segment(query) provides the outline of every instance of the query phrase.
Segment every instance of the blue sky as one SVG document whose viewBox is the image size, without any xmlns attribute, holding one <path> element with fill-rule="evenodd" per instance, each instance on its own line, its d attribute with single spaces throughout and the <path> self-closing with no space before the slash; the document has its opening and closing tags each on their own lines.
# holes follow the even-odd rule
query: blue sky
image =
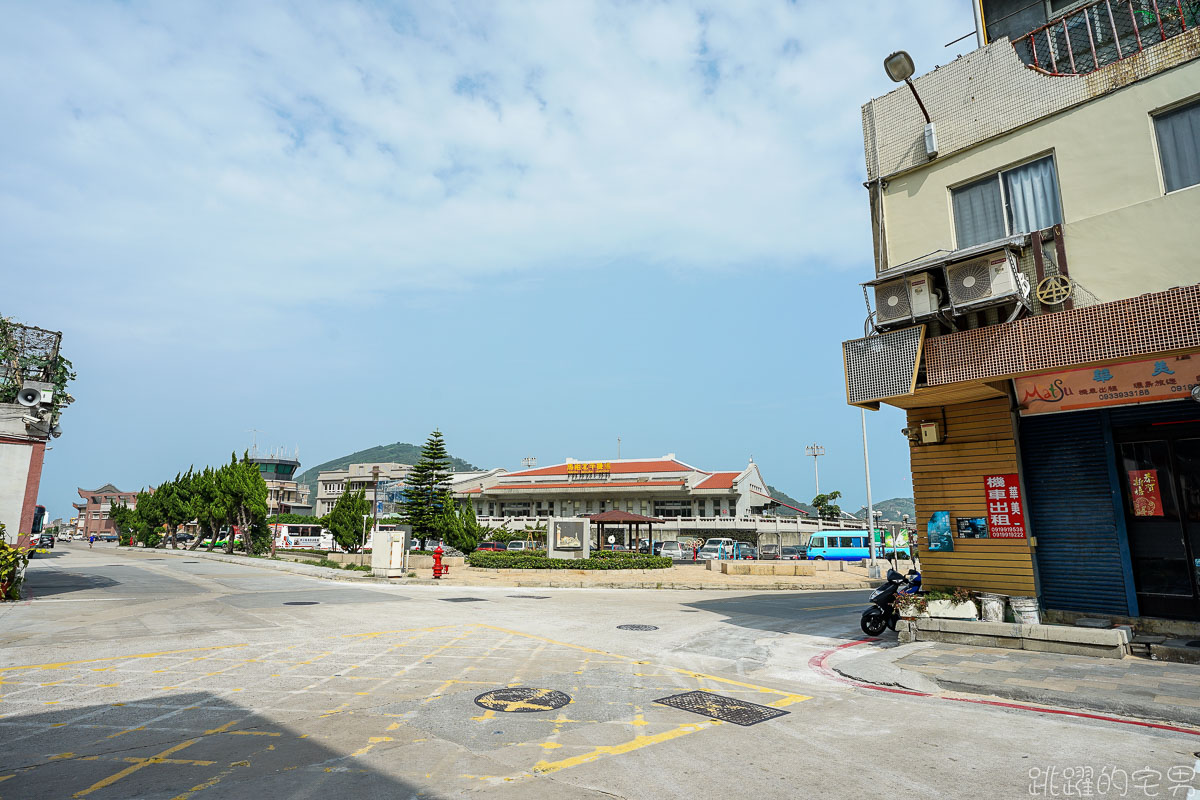
<svg viewBox="0 0 1200 800">
<path fill-rule="evenodd" d="M 0 128 L 0 267 L 5 287 L 0 314 L 65 333 L 63 347 L 80 374 L 47 460 L 39 499 L 54 515 L 69 514 L 75 487 L 151 485 L 192 464 L 215 463 L 251 444 L 297 448 L 307 466 L 381 442 L 421 441 L 436 425 L 455 454 L 480 465 L 516 468 L 522 459 L 614 458 L 619 435 L 624 457 L 668 454 L 708 469 L 740 469 L 752 455 L 770 483 L 806 501 L 814 494 L 805 444 L 823 443 L 822 489 L 840 488 L 855 508 L 865 500 L 858 411 L 845 406 L 839 342 L 861 334 L 865 311 L 858 283 L 871 275 L 871 256 L 860 125 L 860 104 L 893 88 L 880 64 L 892 49 L 908 48 L 922 72 L 974 45 L 943 46 L 973 28 L 967 1 L 919 3 L 489 3 L 21 4 L 8 8 L 0 40 L 1 99 L 10 123 Z M 887 410 L 868 415 L 875 498 L 911 495 L 901 416 Z"/>
</svg>

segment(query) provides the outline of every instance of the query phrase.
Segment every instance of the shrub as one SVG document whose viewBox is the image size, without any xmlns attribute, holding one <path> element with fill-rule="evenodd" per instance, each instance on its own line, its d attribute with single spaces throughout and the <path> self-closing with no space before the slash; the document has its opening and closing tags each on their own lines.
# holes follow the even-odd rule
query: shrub
<svg viewBox="0 0 1200 800">
<path fill-rule="evenodd" d="M 532 550 L 506 552 L 486 551 L 475 551 L 467 556 L 467 564 L 473 567 L 489 569 L 573 569 L 596 570 L 665 569 L 673 565 L 672 558 L 622 551 L 600 551 L 592 553 L 587 559 L 560 559 L 547 557 L 546 551 Z"/>
<path fill-rule="evenodd" d="M 0 596 L 0 600 L 21 600 L 20 586 L 23 580 L 23 570 L 29 559 L 29 550 L 13 547 L 4 542 L 4 525 L 0 522 L 0 586 L 4 587 Z"/>
</svg>

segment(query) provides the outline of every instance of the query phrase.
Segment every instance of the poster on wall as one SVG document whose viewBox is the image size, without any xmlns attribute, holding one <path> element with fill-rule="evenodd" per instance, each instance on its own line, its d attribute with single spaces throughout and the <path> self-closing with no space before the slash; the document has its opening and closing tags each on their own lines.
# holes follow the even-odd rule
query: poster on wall
<svg viewBox="0 0 1200 800">
<path fill-rule="evenodd" d="M 999 475 L 985 476 L 984 481 L 985 495 L 987 503 L 987 527 L 990 538 L 1027 538 L 1020 493 L 1018 474 Z"/>
<path fill-rule="evenodd" d="M 950 515 L 948 511 L 933 512 L 927 527 L 928 535 L 928 552 L 946 552 L 953 551 L 954 547 L 953 538 L 950 523 Z"/>
<path fill-rule="evenodd" d="M 1163 516 L 1164 512 L 1156 468 L 1147 470 L 1132 470 L 1128 471 L 1134 515 L 1140 517 Z"/>
<path fill-rule="evenodd" d="M 970 538 L 974 539 L 983 538 L 988 538 L 987 522 L 985 517 L 973 517 L 971 518 L 957 518 L 956 521 L 958 534 L 958 538 Z"/>
</svg>

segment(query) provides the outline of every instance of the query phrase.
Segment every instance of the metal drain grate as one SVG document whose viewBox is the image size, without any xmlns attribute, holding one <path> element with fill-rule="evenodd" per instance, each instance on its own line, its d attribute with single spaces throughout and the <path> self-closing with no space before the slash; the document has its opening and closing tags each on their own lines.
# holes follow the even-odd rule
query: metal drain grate
<svg viewBox="0 0 1200 800">
<path fill-rule="evenodd" d="M 510 595 L 506 597 L 517 599 L 549 599 L 549 596 L 525 595 Z"/>
<path fill-rule="evenodd" d="M 780 709 L 772 708 L 704 691 L 693 691 L 658 699 L 653 702 L 742 726 L 748 726 L 791 713 Z"/>
<path fill-rule="evenodd" d="M 658 626 L 637 624 L 623 624 L 617 626 L 617 629 L 631 631 L 651 631 L 658 630 Z"/>
<path fill-rule="evenodd" d="M 474 702 L 480 707 L 490 710 L 508 713 L 525 713 L 554 710 L 571 702 L 570 696 L 556 690 L 526 687 L 511 687 L 487 692 L 476 697 Z"/>
<path fill-rule="evenodd" d="M 457 598 L 440 598 L 438 599 L 447 602 L 486 602 L 486 599 L 482 598 L 466 597 L 461 597 Z"/>
<path fill-rule="evenodd" d="M 288 601 L 283 603 L 283 605 L 296 606 L 302 606 L 315 605 L 320 603 L 317 601 Z"/>
</svg>

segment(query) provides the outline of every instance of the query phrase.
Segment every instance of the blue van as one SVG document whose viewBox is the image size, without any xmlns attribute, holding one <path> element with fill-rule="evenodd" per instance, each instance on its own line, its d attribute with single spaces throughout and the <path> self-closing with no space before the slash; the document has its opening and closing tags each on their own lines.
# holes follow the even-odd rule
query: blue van
<svg viewBox="0 0 1200 800">
<path fill-rule="evenodd" d="M 812 560 L 826 560 L 855 561 L 870 558 L 866 542 L 865 530 L 857 535 L 851 535 L 854 531 L 843 534 L 822 533 L 811 536 L 807 546 L 807 559 Z"/>
</svg>

